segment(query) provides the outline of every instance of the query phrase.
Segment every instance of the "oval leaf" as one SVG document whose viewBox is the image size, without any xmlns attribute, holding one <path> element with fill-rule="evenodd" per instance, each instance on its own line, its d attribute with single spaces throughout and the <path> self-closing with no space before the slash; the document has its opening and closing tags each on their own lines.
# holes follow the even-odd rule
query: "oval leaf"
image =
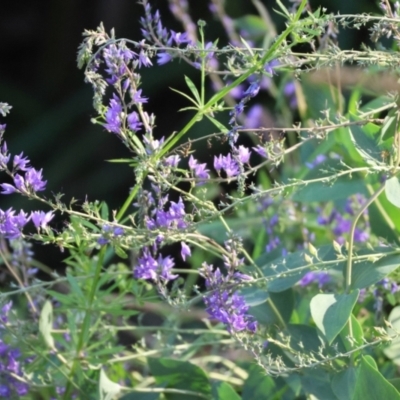
<svg viewBox="0 0 400 400">
<path fill-rule="evenodd" d="M 400 208 L 400 181 L 398 177 L 394 176 L 392 177 L 386 181 L 385 186 L 385 192 L 388 200 L 394 205 Z"/>
<path fill-rule="evenodd" d="M 352 400 L 381 399 L 400 400 L 400 395 L 393 385 L 388 382 L 382 375 L 380 372 L 375 369 L 363 358 L 362 359 L 358 371 L 356 383 Z"/>
<path fill-rule="evenodd" d="M 356 290 L 349 294 L 319 294 L 313 297 L 310 303 L 311 314 L 318 328 L 325 337 L 327 342 L 330 344 L 344 327 L 350 317 L 351 313 L 359 295 L 359 291 Z"/>
</svg>

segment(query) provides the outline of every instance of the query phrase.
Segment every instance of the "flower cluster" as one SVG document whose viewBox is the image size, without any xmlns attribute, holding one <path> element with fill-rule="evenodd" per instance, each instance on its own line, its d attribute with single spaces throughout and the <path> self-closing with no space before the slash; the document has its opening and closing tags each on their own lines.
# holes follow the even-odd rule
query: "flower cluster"
<svg viewBox="0 0 400 400">
<path fill-rule="evenodd" d="M 14 193 L 18 193 L 30 197 L 36 196 L 37 192 L 45 190 L 47 181 L 43 180 L 42 170 L 37 170 L 30 166 L 30 160 L 22 153 L 13 157 L 12 162 L 10 166 L 11 155 L 8 151 L 8 147 L 6 143 L 3 139 L 3 135 L 5 131 L 6 125 L 0 125 L 0 138 L 1 142 L 0 153 L 0 171 L 5 171 L 8 175 L 12 177 L 14 185 L 7 183 L 0 184 L 1 193 L 6 195 Z M 33 211 L 29 215 L 21 209 L 18 213 L 11 208 L 5 211 L 0 209 L 0 235 L 8 239 L 16 239 L 22 237 L 22 231 L 26 224 L 31 220 L 37 229 L 45 229 L 53 217 L 53 212 Z"/>
<path fill-rule="evenodd" d="M 324 215 L 323 210 L 320 210 L 320 214 L 317 219 L 318 224 L 331 226 L 336 242 L 342 245 L 346 240 L 346 235 L 350 232 L 353 219 L 360 208 L 366 201 L 364 196 L 360 195 L 355 195 L 348 199 L 344 208 L 344 213 L 334 208 L 330 212 L 328 215 Z M 355 230 L 354 237 L 355 242 L 366 242 L 369 238 L 369 228 L 368 211 L 364 210 L 363 217 Z"/>
<path fill-rule="evenodd" d="M 164 230 L 167 232 L 173 230 L 181 230 L 187 228 L 188 224 L 186 218 L 185 206 L 181 197 L 177 202 L 169 201 L 169 196 L 159 196 L 157 206 L 152 193 L 145 191 L 141 195 L 146 201 L 149 214 L 144 216 L 144 222 L 147 228 L 151 231 L 158 230 L 157 238 L 151 247 L 147 246 L 141 250 L 141 254 L 134 269 L 134 274 L 135 278 L 166 282 L 177 278 L 177 275 L 173 275 L 171 271 L 175 264 L 174 258 L 168 256 L 164 257 L 160 254 L 157 254 L 164 239 Z M 190 248 L 186 243 L 182 242 L 182 249 L 181 254 L 184 261 L 191 253 Z M 140 206 L 140 203 L 135 204 Z"/>
<path fill-rule="evenodd" d="M 182 33 L 169 30 L 162 25 L 160 14 L 157 9 L 153 14 L 149 2 L 145 6 L 145 17 L 141 17 L 140 20 L 142 27 L 141 31 L 144 38 L 151 43 L 154 43 L 158 45 L 170 47 L 174 45 L 178 47 L 183 44 L 187 44 L 191 43 L 189 36 L 186 32 Z M 175 52 L 169 51 L 162 51 L 157 54 L 158 59 L 157 62 L 159 66 L 170 62 L 173 58 Z"/>
<path fill-rule="evenodd" d="M 23 363 L 20 358 L 21 354 L 19 350 L 10 346 L 10 345 L 6 343 L 6 325 L 8 322 L 9 316 L 9 312 L 12 306 L 12 302 L 9 302 L 0 309 L 0 397 L 7 398 L 12 398 L 18 396 L 18 398 L 27 394 L 29 389 L 28 385 L 23 381 Z M 22 379 L 17 379 L 16 377 L 20 377 Z"/>
<path fill-rule="evenodd" d="M 123 235 L 125 230 L 121 227 L 114 227 L 110 225 L 106 224 L 105 223 L 102 227 L 102 232 L 100 236 L 97 241 L 99 245 L 105 245 L 109 243 L 115 238 Z"/>
<path fill-rule="evenodd" d="M 223 276 L 219 268 L 214 269 L 212 265 L 208 265 L 207 263 L 203 263 L 203 268 L 199 271 L 206 280 L 206 287 L 208 292 L 203 298 L 207 311 L 211 318 L 222 322 L 227 328 L 229 332 L 239 332 L 245 330 L 255 332 L 257 328 L 257 323 L 252 316 L 247 314 L 249 307 L 246 303 L 244 297 L 234 290 L 236 285 L 245 280 L 251 278 L 239 273 Z"/>
<path fill-rule="evenodd" d="M 251 280 L 250 276 L 238 272 L 238 267 L 243 264 L 243 259 L 239 258 L 237 249 L 240 245 L 236 239 L 231 239 L 225 242 L 227 254 L 223 256 L 224 260 L 224 264 L 228 273 L 224 276 L 219 268 L 214 269 L 214 267 L 205 263 L 202 264 L 202 268 L 199 272 L 205 278 L 206 288 L 208 292 L 203 298 L 207 311 L 211 318 L 215 319 L 223 323 L 227 328 L 229 332 L 238 332 L 246 330 L 251 332 L 255 332 L 257 328 L 257 323 L 252 316 L 247 314 L 249 307 L 246 303 L 244 297 L 239 294 L 236 289 L 238 284 L 244 281 Z"/>
</svg>

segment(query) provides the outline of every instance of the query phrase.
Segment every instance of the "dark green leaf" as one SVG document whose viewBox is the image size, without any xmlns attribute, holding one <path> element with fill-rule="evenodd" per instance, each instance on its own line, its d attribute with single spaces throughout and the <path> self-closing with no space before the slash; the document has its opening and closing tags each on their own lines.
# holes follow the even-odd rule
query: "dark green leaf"
<svg viewBox="0 0 400 400">
<path fill-rule="evenodd" d="M 304 390 L 307 394 L 311 394 L 318 399 L 325 400 L 337 400 L 337 399 L 331 388 L 330 379 L 329 374 L 320 369 L 315 369 L 313 370 L 307 370 L 301 378 L 302 385 Z"/>
<path fill-rule="evenodd" d="M 371 138 L 367 133 L 368 128 L 357 125 L 351 125 L 349 128 L 350 139 L 355 149 L 363 162 L 371 166 L 375 166 L 382 165 L 380 154 L 381 154 L 381 150 L 374 139 Z M 354 121 L 354 117 L 350 119 Z"/>
<path fill-rule="evenodd" d="M 354 306 L 358 297 L 359 291 L 356 290 L 349 294 L 318 294 L 312 298 L 310 305 L 311 315 L 318 328 L 323 334 L 330 345 L 331 343 L 344 327 L 349 319 Z"/>
<path fill-rule="evenodd" d="M 278 293 L 269 293 L 270 300 L 273 304 L 273 307 L 268 301 L 253 307 L 250 307 L 249 314 L 255 317 L 258 322 L 266 325 L 275 324 L 280 324 L 280 320 L 275 311 L 274 308 L 278 311 L 280 315 L 285 322 L 288 322 L 290 318 L 293 311 L 294 305 L 294 297 L 292 288 Z M 258 288 L 253 290 L 259 290 Z"/>
<path fill-rule="evenodd" d="M 356 373 L 356 369 L 353 367 L 351 367 L 346 370 L 342 371 L 333 377 L 331 384 L 332 389 L 335 395 L 337 396 L 338 400 L 348 400 L 352 399 L 355 387 L 357 374 Z"/>
<path fill-rule="evenodd" d="M 365 182 L 360 179 L 351 179 L 348 177 L 341 177 L 331 184 L 320 182 L 312 183 L 305 185 L 297 190 L 292 196 L 293 200 L 306 203 L 346 199 L 352 195 L 359 193 L 367 195 L 368 193 L 365 187 Z M 316 167 L 317 171 L 318 167 Z"/>
<path fill-rule="evenodd" d="M 393 385 L 388 382 L 381 374 L 380 372 L 376 370 L 362 357 L 358 370 L 356 383 L 352 400 L 381 399 L 400 400 L 400 395 Z"/>
<path fill-rule="evenodd" d="M 250 369 L 248 377 L 244 383 L 242 391 L 242 400 L 268 399 L 272 398 L 273 393 L 276 389 L 274 381 L 271 377 L 266 375 L 264 370 L 262 370 L 258 365 L 253 365 Z"/>
<path fill-rule="evenodd" d="M 312 353 L 319 353 L 320 349 L 323 344 L 321 339 L 318 334 L 316 328 L 307 325 L 297 324 L 288 324 L 287 329 L 290 339 L 290 344 L 293 349 L 298 351 Z"/>
<path fill-rule="evenodd" d="M 353 314 L 351 314 L 350 320 L 352 327 L 352 342 L 348 338 L 350 335 L 349 324 L 345 324 L 344 328 L 340 333 L 340 337 L 342 342 L 348 352 L 353 349 L 355 345 L 360 347 L 364 342 L 364 337 L 362 328 L 360 324 Z"/>
<path fill-rule="evenodd" d="M 235 391 L 232 387 L 232 386 L 225 382 L 215 382 L 212 386 L 212 400 L 240 400 L 241 398 Z"/>
<path fill-rule="evenodd" d="M 172 388 L 186 390 L 211 396 L 211 386 L 208 378 L 204 371 L 197 366 L 186 361 L 164 358 L 149 358 L 148 361 L 151 372 L 155 378 L 157 384 Z M 169 400 L 187 400 L 188 395 L 180 394 L 165 394 L 165 397 Z"/>
<path fill-rule="evenodd" d="M 359 289 L 365 288 L 380 281 L 400 266 L 400 253 L 398 254 L 391 254 L 382 257 L 378 260 L 374 262 L 374 260 L 369 261 L 369 260 L 354 263 L 352 274 L 352 288 Z M 371 254 L 372 259 L 374 254 L 385 253 L 391 253 L 395 249 L 388 247 L 378 247 L 373 250 L 367 249 L 358 252 L 359 255 Z"/>
</svg>

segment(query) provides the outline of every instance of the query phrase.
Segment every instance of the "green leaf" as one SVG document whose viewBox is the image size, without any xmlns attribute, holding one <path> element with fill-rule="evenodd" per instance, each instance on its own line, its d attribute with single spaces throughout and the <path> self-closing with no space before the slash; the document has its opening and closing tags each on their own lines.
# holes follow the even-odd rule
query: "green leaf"
<svg viewBox="0 0 400 400">
<path fill-rule="evenodd" d="M 380 143 L 381 143 L 393 137 L 397 131 L 398 130 L 399 116 L 399 111 L 397 110 L 392 109 L 388 114 L 383 122 L 380 137 Z"/>
<path fill-rule="evenodd" d="M 306 273 L 310 271 L 313 267 L 310 263 L 306 262 L 304 257 L 307 252 L 302 250 L 284 256 L 276 257 L 277 252 L 273 252 L 264 255 L 255 261 L 267 278 L 268 288 L 268 292 L 280 292 L 288 289 L 298 282 Z M 340 268 L 345 265 L 345 261 L 338 261 L 336 253 L 331 245 L 326 245 L 317 249 L 319 259 L 327 263 L 325 267 L 334 268 Z"/>
<path fill-rule="evenodd" d="M 396 176 L 394 176 L 385 181 L 385 192 L 388 200 L 395 206 L 400 208 L 400 179 Z"/>
<path fill-rule="evenodd" d="M 400 400 L 400 395 L 393 385 L 388 382 L 382 375 L 382 374 L 371 366 L 363 357 L 361 360 L 358 370 L 354 393 L 352 400 L 381 399 Z"/>
<path fill-rule="evenodd" d="M 355 367 L 350 367 L 334 376 L 331 383 L 332 390 L 339 400 L 346 400 L 353 399 L 353 395 L 354 393 L 357 375 Z"/>
<path fill-rule="evenodd" d="M 310 306 L 311 314 L 315 323 L 330 345 L 331 343 L 344 327 L 350 317 L 351 313 L 359 295 L 359 291 L 356 290 L 349 294 L 318 294 L 311 299 Z"/>
<path fill-rule="evenodd" d="M 116 395 L 120 393 L 121 388 L 119 384 L 115 383 L 109 379 L 103 369 L 100 370 L 99 388 L 100 400 L 111 400 L 115 399 Z"/>
<path fill-rule="evenodd" d="M 55 349 L 54 340 L 52 335 L 53 323 L 53 310 L 51 302 L 47 300 L 44 305 L 41 311 L 39 322 L 39 329 L 48 347 L 53 350 Z"/>
<path fill-rule="evenodd" d="M 109 215 L 109 209 L 107 203 L 103 201 L 102 203 L 101 201 L 101 218 L 104 220 L 108 221 Z"/>
<path fill-rule="evenodd" d="M 361 127 L 357 125 L 351 125 L 349 128 L 350 139 L 355 149 L 363 162 L 371 166 L 376 166 L 383 165 L 380 159 L 381 150 L 375 141 L 367 134 L 367 127 Z M 352 116 L 351 120 L 353 121 L 356 119 Z"/>
<path fill-rule="evenodd" d="M 301 187 L 294 193 L 292 197 L 293 201 L 297 201 L 305 203 L 316 202 L 322 202 L 334 200 L 346 199 L 350 197 L 351 195 L 360 193 L 365 195 L 369 195 L 365 187 L 365 181 L 358 179 L 346 177 L 341 177 L 331 184 L 330 183 L 318 182 L 308 184 Z M 318 172 L 318 167 L 315 168 Z"/>
<path fill-rule="evenodd" d="M 350 337 L 349 324 L 346 324 L 340 333 L 340 337 L 342 342 L 346 349 L 346 351 L 350 351 L 356 346 L 361 346 L 364 342 L 364 337 L 362 328 L 360 324 L 356 318 L 352 313 L 350 317 L 350 321 L 352 328 L 352 341 L 348 340 L 349 335 Z"/>
<path fill-rule="evenodd" d="M 198 105 L 202 104 L 201 103 L 201 101 L 199 93 L 196 87 L 192 81 L 189 77 L 185 75 L 185 81 L 187 85 L 197 101 Z"/>
<path fill-rule="evenodd" d="M 212 386 L 212 400 L 240 400 L 241 398 L 232 387 L 232 386 L 225 382 L 215 382 Z"/>
<path fill-rule="evenodd" d="M 400 338 L 395 338 L 390 344 L 389 346 L 384 349 L 384 352 L 387 357 L 393 361 L 396 365 L 400 366 Z M 389 329 L 389 335 L 395 335 L 400 329 L 400 306 L 396 306 L 390 313 L 388 319 L 393 328 Z"/>
<path fill-rule="evenodd" d="M 277 293 L 266 293 L 268 294 L 273 305 L 280 314 L 282 318 L 285 322 L 289 321 L 294 308 L 294 295 L 292 289 L 288 289 L 288 290 Z M 249 314 L 253 316 L 259 323 L 267 325 L 277 324 L 279 325 L 280 321 L 274 309 L 269 302 L 265 301 L 264 303 L 253 306 L 249 308 Z M 259 296 L 255 294 L 253 298 L 255 299 L 258 297 L 261 299 L 261 293 Z M 253 290 L 257 291 L 261 289 L 253 288 Z"/>
<path fill-rule="evenodd" d="M 150 393 L 132 392 L 134 393 L 129 393 L 118 399 L 121 400 L 158 400 L 160 397 L 160 393 Z"/>
<path fill-rule="evenodd" d="M 287 327 L 288 336 L 290 337 L 290 346 L 295 350 L 303 352 L 312 353 L 316 354 L 320 352 L 320 349 L 323 344 L 321 339 L 319 336 L 316 328 L 307 325 L 297 324 L 289 324 Z"/>
<path fill-rule="evenodd" d="M 321 369 L 315 369 L 311 370 L 307 370 L 301 378 L 302 387 L 307 394 L 312 394 L 315 398 L 323 400 L 337 400 L 335 395 L 332 390 L 330 382 L 330 375 Z"/>
<path fill-rule="evenodd" d="M 373 260 L 374 254 L 393 253 L 394 249 L 390 247 L 379 247 L 372 250 L 368 249 L 364 249 L 356 254 L 360 255 L 371 254 L 371 260 L 368 260 L 354 263 L 352 273 L 352 283 L 351 287 L 354 289 L 360 289 L 365 288 L 378 282 L 387 276 L 400 266 L 400 254 L 390 254 L 381 256 L 381 258 L 376 261 Z"/>
<path fill-rule="evenodd" d="M 211 396 L 211 387 L 209 379 L 203 370 L 199 367 L 186 361 L 164 358 L 149 358 L 148 363 L 151 371 L 158 385 L 164 385 L 169 388 L 173 388 L 177 389 L 186 390 Z M 187 400 L 188 396 L 183 394 L 170 394 L 165 394 L 165 397 L 169 400 Z"/>
<path fill-rule="evenodd" d="M 258 365 L 253 365 L 249 371 L 249 375 L 244 384 L 242 390 L 242 400 L 268 399 L 272 398 L 273 393 L 277 389 L 274 381 L 271 377 L 266 375 L 264 370 L 262 370 Z"/>
<path fill-rule="evenodd" d="M 206 115 L 206 116 L 220 131 L 224 133 L 228 133 L 229 131 L 225 126 L 216 119 L 210 116 L 211 115 Z"/>
<path fill-rule="evenodd" d="M 123 259 L 127 259 L 128 258 L 128 254 L 120 247 L 119 246 L 115 246 L 115 253 L 120 257 Z"/>
</svg>

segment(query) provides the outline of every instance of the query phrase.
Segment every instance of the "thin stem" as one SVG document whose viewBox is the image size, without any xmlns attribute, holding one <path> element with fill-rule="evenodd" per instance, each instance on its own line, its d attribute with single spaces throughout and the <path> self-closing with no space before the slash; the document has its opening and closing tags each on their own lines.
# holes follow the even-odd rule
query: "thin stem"
<svg viewBox="0 0 400 400">
<path fill-rule="evenodd" d="M 350 293 L 352 280 L 352 256 L 354 244 L 354 236 L 357 223 L 359 219 L 364 212 L 378 197 L 385 189 L 385 183 L 383 183 L 379 189 L 373 194 L 367 202 L 363 205 L 354 219 L 351 227 L 350 234 L 348 250 L 348 255 L 346 268 L 345 281 L 345 289 L 346 293 Z"/>
<path fill-rule="evenodd" d="M 7 259 L 7 258 L 2 250 L 0 250 L 0 255 L 4 262 L 4 263 L 11 274 L 17 282 L 21 288 L 25 288 L 25 286 L 18 275 L 13 269 L 9 263 Z M 29 293 L 30 292 L 25 291 L 24 293 L 35 315 L 38 311 Z"/>
</svg>

